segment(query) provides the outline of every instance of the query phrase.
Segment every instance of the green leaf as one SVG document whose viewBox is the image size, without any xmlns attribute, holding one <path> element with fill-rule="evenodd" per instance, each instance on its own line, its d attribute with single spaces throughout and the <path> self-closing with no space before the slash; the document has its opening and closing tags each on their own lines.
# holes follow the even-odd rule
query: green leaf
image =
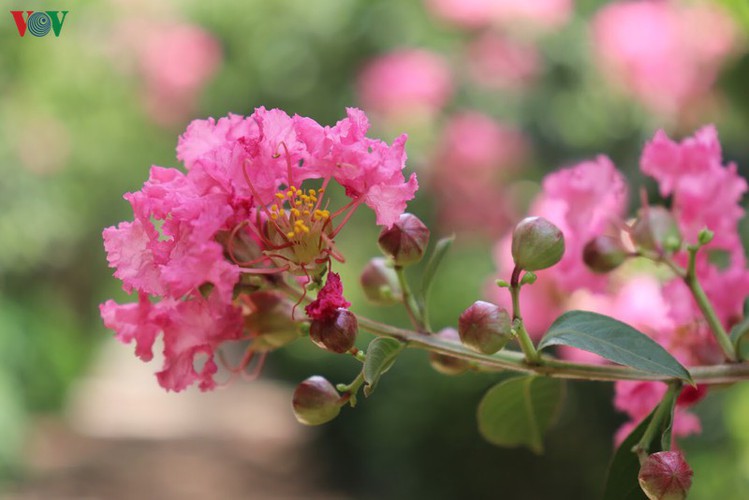
<svg viewBox="0 0 749 500">
<path fill-rule="evenodd" d="M 640 441 L 655 412 L 651 412 L 629 435 L 616 450 L 609 468 L 604 490 L 603 500 L 648 500 L 640 488 L 637 477 L 639 473 L 640 465 L 637 455 L 631 450 Z M 656 441 L 651 447 L 651 453 L 661 451 L 660 442 Z"/>
<path fill-rule="evenodd" d="M 591 352 L 617 363 L 648 372 L 682 379 L 693 384 L 690 374 L 670 353 L 650 338 L 626 324 L 604 315 L 585 311 L 569 311 L 555 320 L 539 344 L 538 350 L 555 345 L 565 345 Z"/>
<path fill-rule="evenodd" d="M 562 403 L 564 392 L 564 384 L 562 380 L 530 375 L 532 376 L 515 377 L 497 384 L 486 393 L 479 405 L 477 414 L 479 431 L 486 440 L 498 446 L 509 447 L 525 446 L 538 454 L 543 453 L 543 436 L 545 432 L 555 420 Z"/>
<path fill-rule="evenodd" d="M 730 338 L 735 349 L 739 353 L 741 353 L 741 345 L 742 341 L 746 335 L 749 331 L 749 317 L 745 317 L 744 320 L 734 325 L 730 332 Z"/>
<path fill-rule="evenodd" d="M 445 256 L 449 250 L 456 236 L 452 235 L 438 240 L 436 244 L 422 276 L 420 291 L 422 297 L 426 299 L 428 293 L 434 278 Z"/>
<path fill-rule="evenodd" d="M 398 355 L 404 348 L 405 344 L 395 339 L 384 337 L 377 337 L 371 341 L 367 349 L 363 370 L 364 375 L 364 379 L 367 385 L 364 389 L 365 396 L 369 396 L 376 386 L 380 378 L 394 363 Z"/>
</svg>

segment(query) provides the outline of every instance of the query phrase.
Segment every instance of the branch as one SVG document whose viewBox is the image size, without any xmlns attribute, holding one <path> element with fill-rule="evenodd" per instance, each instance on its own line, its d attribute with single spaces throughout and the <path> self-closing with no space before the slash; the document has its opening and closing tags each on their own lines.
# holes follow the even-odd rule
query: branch
<svg viewBox="0 0 749 500">
<path fill-rule="evenodd" d="M 507 370 L 524 373 L 532 373 L 557 378 L 598 381 L 638 380 L 643 381 L 656 381 L 669 382 L 672 378 L 622 366 L 581 364 L 564 361 L 548 356 L 541 356 L 542 364 L 538 365 L 526 363 L 524 353 L 504 350 L 492 355 L 482 354 L 468 349 L 459 344 L 445 341 L 435 336 L 430 336 L 413 331 L 390 326 L 362 316 L 357 315 L 360 327 L 378 336 L 392 337 L 405 342 L 408 347 L 426 350 L 475 362 L 488 371 L 500 371 Z M 749 380 L 749 363 L 732 363 L 716 365 L 691 367 L 689 371 L 696 384 L 723 384 Z"/>
</svg>

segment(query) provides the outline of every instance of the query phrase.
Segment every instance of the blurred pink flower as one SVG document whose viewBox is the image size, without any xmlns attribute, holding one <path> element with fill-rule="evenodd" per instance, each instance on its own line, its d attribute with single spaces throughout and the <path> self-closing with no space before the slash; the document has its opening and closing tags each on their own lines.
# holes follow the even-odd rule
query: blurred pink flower
<svg viewBox="0 0 749 500">
<path fill-rule="evenodd" d="M 555 28 L 567 23 L 574 7 L 573 0 L 495 0 L 494 14 L 495 18 L 499 23 L 510 27 L 517 24 L 543 28 Z"/>
<path fill-rule="evenodd" d="M 650 414 L 653 409 L 661 400 L 667 389 L 665 383 L 638 381 L 617 381 L 615 385 L 615 392 L 614 405 L 616 409 L 629 415 L 632 420 L 622 425 L 616 433 L 614 439 L 615 445 L 619 446 L 641 421 Z M 683 437 L 701 432 L 701 424 L 697 416 L 687 411 L 686 408 L 697 402 L 705 395 L 704 387 L 697 397 L 684 398 L 679 396 L 674 414 L 672 433 L 674 437 Z M 682 390 L 682 395 L 686 392 L 696 392 L 691 387 L 687 387 Z"/>
<path fill-rule="evenodd" d="M 542 62 L 538 51 L 534 45 L 513 40 L 507 37 L 488 31 L 471 42 L 467 48 L 467 61 L 469 73 L 475 82 L 488 88 L 512 90 L 525 88 L 535 80 L 541 69 Z"/>
<path fill-rule="evenodd" d="M 506 195 L 504 186 L 509 173 L 525 161 L 529 152 L 528 142 L 521 131 L 509 125 L 503 124 L 482 113 L 466 110 L 450 117 L 443 130 L 433 160 L 432 181 L 433 189 L 440 202 L 437 207 L 439 222 L 444 230 L 482 234 L 495 238 L 504 231 L 513 215 L 512 204 Z M 491 204 L 492 210 L 484 210 Z M 482 213 L 482 217 L 476 217 L 476 213 Z"/>
<path fill-rule="evenodd" d="M 463 111 L 450 116 L 437 143 L 438 149 L 434 162 L 445 168 L 456 180 L 462 179 L 473 180 L 477 174 L 480 178 L 478 182 L 497 171 L 505 171 L 517 166 L 527 159 L 529 152 L 528 140 L 520 130 L 511 125 L 499 122 L 482 113 L 474 111 Z M 465 175 L 466 169 L 472 175 Z"/>
<path fill-rule="evenodd" d="M 365 109 L 390 119 L 400 119 L 413 115 L 429 117 L 440 111 L 453 94 L 453 87 L 451 70 L 447 62 L 437 53 L 419 49 L 401 49 L 373 59 L 363 68 L 358 77 L 357 86 L 360 101 Z"/>
<path fill-rule="evenodd" d="M 534 28 L 553 28 L 564 24 L 570 17 L 573 6 L 572 0 L 426 0 L 426 7 L 434 15 L 439 18 L 462 28 L 478 28 L 494 24 L 501 25 L 507 27 L 526 26 Z"/>
<path fill-rule="evenodd" d="M 165 125 L 180 122 L 193 113 L 202 89 L 218 70 L 222 59 L 221 47 L 212 34 L 197 26 L 182 22 L 171 23 L 129 19 L 120 23 L 116 28 L 116 39 L 120 49 L 134 59 L 134 69 L 142 79 L 142 89 L 144 104 L 151 117 L 158 123 Z"/>
<path fill-rule="evenodd" d="M 724 167 L 722 163 L 722 152 L 715 126 L 706 126 L 695 133 L 694 137 L 686 138 L 680 143 L 674 142 L 662 131 L 658 131 L 653 139 L 646 145 L 642 155 L 641 170 L 658 181 L 661 196 L 672 196 L 672 211 L 676 218 L 683 236 L 688 243 L 696 243 L 699 231 L 706 227 L 715 233 L 715 237 L 708 248 L 720 248 L 743 260 L 744 251 L 737 229 L 738 221 L 745 215 L 739 201 L 747 190 L 747 181 L 738 174 L 736 163 L 730 163 Z"/>
<path fill-rule="evenodd" d="M 705 3 L 687 6 L 676 2 L 644 0 L 612 3 L 602 8 L 593 19 L 593 35 L 598 64 L 612 84 L 621 87 L 639 99 L 648 107 L 666 114 L 678 114 L 710 92 L 720 68 L 736 42 L 736 29 L 730 17 L 723 13 L 718 6 Z"/>
</svg>

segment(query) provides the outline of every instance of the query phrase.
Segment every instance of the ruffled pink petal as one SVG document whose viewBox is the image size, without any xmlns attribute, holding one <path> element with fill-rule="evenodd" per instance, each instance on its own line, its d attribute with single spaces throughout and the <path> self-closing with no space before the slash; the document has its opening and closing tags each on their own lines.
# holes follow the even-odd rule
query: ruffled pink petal
<svg viewBox="0 0 749 500">
<path fill-rule="evenodd" d="M 337 273 L 330 273 L 325 284 L 318 294 L 315 300 L 305 307 L 305 311 L 310 318 L 314 320 L 326 320 L 334 316 L 336 311 L 340 308 L 348 308 L 350 304 L 343 296 L 343 288 L 340 277 Z"/>
</svg>

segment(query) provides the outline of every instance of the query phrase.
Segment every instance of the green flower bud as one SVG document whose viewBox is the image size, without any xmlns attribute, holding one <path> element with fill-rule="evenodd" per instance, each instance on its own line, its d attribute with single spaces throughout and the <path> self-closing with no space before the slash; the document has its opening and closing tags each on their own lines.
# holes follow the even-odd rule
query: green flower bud
<svg viewBox="0 0 749 500">
<path fill-rule="evenodd" d="M 636 220 L 631 228 L 630 235 L 632 240 L 638 248 L 650 251 L 674 251 L 678 250 L 682 242 L 682 238 L 676 220 L 669 210 L 660 206 L 656 206 L 641 209 Z"/>
<path fill-rule="evenodd" d="M 327 380 L 320 376 L 311 376 L 299 384 L 294 391 L 292 402 L 293 409 L 296 419 L 301 423 L 307 425 L 320 425 L 330 421 L 337 417 L 340 411 L 341 405 L 341 397 L 332 384 Z"/>
<path fill-rule="evenodd" d="M 332 317 L 322 320 L 313 320 L 310 326 L 310 339 L 318 346 L 326 350 L 337 353 L 343 353 L 349 351 L 354 345 L 358 329 L 358 322 L 356 316 L 346 309 L 340 308 L 335 311 Z"/>
<path fill-rule="evenodd" d="M 392 267 L 388 266 L 386 258 L 377 257 L 370 260 L 363 270 L 360 279 L 361 285 L 367 299 L 376 304 L 383 305 L 391 305 L 400 301 L 401 295 L 401 291 L 397 275 Z"/>
<path fill-rule="evenodd" d="M 583 260 L 588 267 L 594 272 L 603 274 L 611 271 L 617 268 L 625 261 L 628 256 L 628 252 L 622 243 L 620 238 L 604 235 L 599 235 L 588 242 L 583 249 Z"/>
<path fill-rule="evenodd" d="M 693 472 L 682 453 L 677 451 L 664 451 L 650 455 L 641 466 L 638 479 L 641 488 L 650 500 L 682 500 L 686 498 L 692 483 Z"/>
<path fill-rule="evenodd" d="M 462 313 L 459 319 L 458 332 L 462 343 L 473 350 L 486 354 L 492 354 L 498 351 L 512 338 L 510 317 L 507 311 L 496 305 L 483 301 L 476 301 Z"/>
<path fill-rule="evenodd" d="M 698 241 L 700 245 L 706 245 L 710 243 L 714 238 L 714 232 L 713 232 L 706 228 L 703 228 L 698 234 Z"/>
<path fill-rule="evenodd" d="M 526 271 L 533 271 L 545 269 L 554 265 L 560 261 L 564 253 L 565 248 L 564 237 L 560 229 L 547 220 L 541 217 L 527 217 L 518 223 L 513 231 L 512 244 L 512 254 L 515 265 Z"/>
<path fill-rule="evenodd" d="M 250 313 L 245 313 L 244 324 L 245 332 L 251 337 L 254 350 L 258 352 L 271 351 L 283 346 L 295 340 L 301 336 L 301 324 L 292 318 L 293 303 L 279 293 L 267 291 L 258 291 L 243 296 L 243 308 Z"/>
<path fill-rule="evenodd" d="M 384 254 L 392 259 L 395 264 L 399 266 L 405 266 L 418 262 L 423 256 L 429 241 L 430 233 L 429 229 L 424 225 L 422 221 L 412 214 L 408 213 L 402 213 L 398 221 L 391 227 L 384 229 L 379 236 L 378 243 Z"/>
<path fill-rule="evenodd" d="M 469 362 L 463 359 L 439 353 L 429 352 L 429 359 L 431 366 L 437 371 L 446 375 L 457 375 L 463 373 L 469 369 Z M 459 332 L 453 328 L 445 328 L 435 335 L 443 340 L 455 343 L 459 342 Z"/>
</svg>

